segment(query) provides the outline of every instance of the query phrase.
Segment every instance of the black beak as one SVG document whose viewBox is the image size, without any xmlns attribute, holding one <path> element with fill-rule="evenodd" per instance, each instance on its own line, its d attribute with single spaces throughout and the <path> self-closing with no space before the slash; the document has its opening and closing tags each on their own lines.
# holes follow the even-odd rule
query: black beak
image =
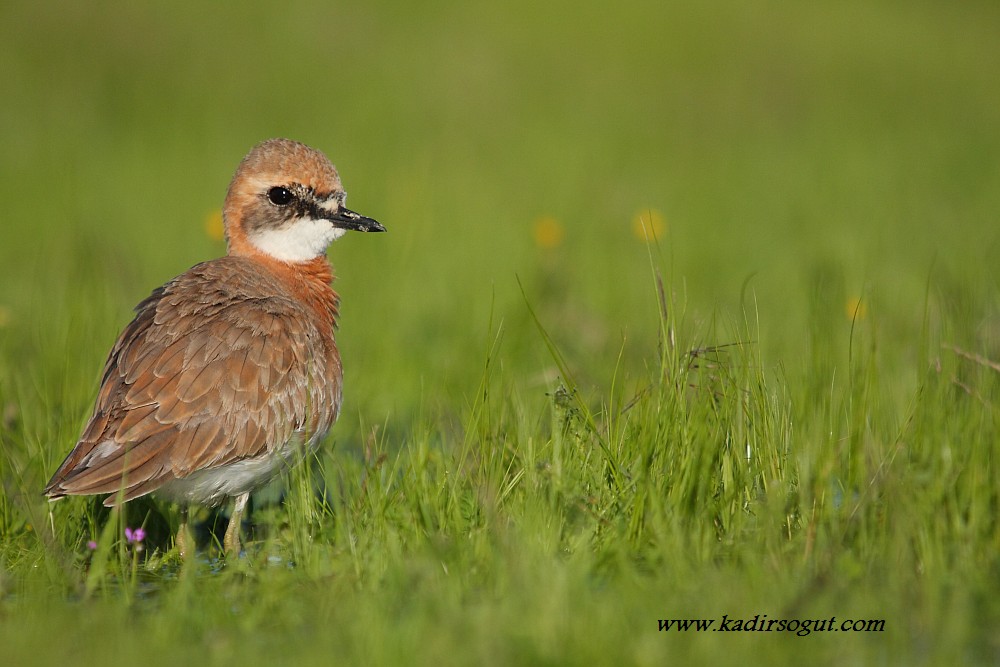
<svg viewBox="0 0 1000 667">
<path fill-rule="evenodd" d="M 334 226 L 339 228 L 364 232 L 385 232 L 386 228 L 381 224 L 375 220 L 361 215 L 342 206 L 335 214 L 329 214 L 324 217 L 334 223 Z"/>
</svg>

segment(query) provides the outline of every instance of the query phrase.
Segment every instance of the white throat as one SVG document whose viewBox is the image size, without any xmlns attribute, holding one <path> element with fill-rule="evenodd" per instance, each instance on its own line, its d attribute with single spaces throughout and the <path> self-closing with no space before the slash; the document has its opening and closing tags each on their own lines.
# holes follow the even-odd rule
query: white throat
<svg viewBox="0 0 1000 667">
<path fill-rule="evenodd" d="M 307 218 L 300 219 L 289 225 L 276 229 L 268 229 L 251 234 L 248 239 L 253 245 L 266 254 L 285 262 L 301 262 L 310 260 L 325 254 L 327 248 L 332 242 L 345 234 L 346 230 L 336 228 L 327 220 Z"/>
</svg>

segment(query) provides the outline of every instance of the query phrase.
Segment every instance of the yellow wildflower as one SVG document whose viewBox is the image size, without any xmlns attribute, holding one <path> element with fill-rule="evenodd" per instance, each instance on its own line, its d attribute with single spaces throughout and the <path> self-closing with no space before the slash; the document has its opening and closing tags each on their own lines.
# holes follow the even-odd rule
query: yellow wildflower
<svg viewBox="0 0 1000 667">
<path fill-rule="evenodd" d="M 848 299 L 845 305 L 845 312 L 847 319 L 852 321 L 864 319 L 867 314 L 867 305 L 863 298 L 859 296 L 855 296 Z"/>
<path fill-rule="evenodd" d="M 222 211 L 217 209 L 207 215 L 204 220 L 204 228 L 208 237 L 215 241 L 220 241 L 224 239 L 224 229 Z"/>
<path fill-rule="evenodd" d="M 552 249 L 561 245 L 565 235 L 565 231 L 562 225 L 558 220 L 551 216 L 541 216 L 535 220 L 533 230 L 533 236 L 536 246 L 543 249 Z"/>
<path fill-rule="evenodd" d="M 646 208 L 637 212 L 632 220 L 632 231 L 634 236 L 641 241 L 650 242 L 661 239 L 666 231 L 666 222 L 664 216 L 659 210 L 652 208 Z"/>
</svg>

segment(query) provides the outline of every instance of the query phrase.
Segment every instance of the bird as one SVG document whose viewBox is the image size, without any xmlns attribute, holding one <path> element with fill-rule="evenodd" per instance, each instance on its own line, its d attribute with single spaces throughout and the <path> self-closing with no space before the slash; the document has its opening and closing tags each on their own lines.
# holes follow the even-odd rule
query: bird
<svg viewBox="0 0 1000 667">
<path fill-rule="evenodd" d="M 259 142 L 241 161 L 229 185 L 222 212 L 228 254 L 196 265 L 158 288 L 136 306 L 135 315 L 117 339 L 104 366 L 94 410 L 79 439 L 42 491 L 52 501 L 68 496 L 108 494 L 103 505 L 111 507 L 151 493 L 180 505 L 181 521 L 175 543 L 182 557 L 193 550 L 185 529 L 190 505 L 217 506 L 233 498 L 233 509 L 222 546 L 226 555 L 241 553 L 240 525 L 251 492 L 316 449 L 337 418 L 342 404 L 342 363 L 335 339 L 341 301 L 331 285 L 334 273 L 325 253 L 332 242 L 350 231 L 385 232 L 383 224 L 346 208 L 344 190 L 336 168 L 322 152 L 299 142 L 280 138 Z"/>
</svg>

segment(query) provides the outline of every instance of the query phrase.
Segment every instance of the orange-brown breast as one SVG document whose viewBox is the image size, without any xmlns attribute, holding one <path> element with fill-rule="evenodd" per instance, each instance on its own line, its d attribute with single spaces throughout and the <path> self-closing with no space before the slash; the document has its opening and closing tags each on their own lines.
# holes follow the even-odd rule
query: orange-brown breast
<svg viewBox="0 0 1000 667">
<path fill-rule="evenodd" d="M 324 256 L 297 266 L 258 257 L 228 256 L 200 264 L 158 289 L 137 307 L 137 314 L 118 339 L 106 363 L 95 411 L 79 442 L 44 490 L 50 496 L 124 492 L 124 501 L 148 493 L 199 470 L 218 468 L 249 459 L 274 456 L 292 440 L 313 443 L 330 428 L 340 409 L 342 366 L 334 339 L 338 300 L 330 286 L 331 270 Z"/>
</svg>

